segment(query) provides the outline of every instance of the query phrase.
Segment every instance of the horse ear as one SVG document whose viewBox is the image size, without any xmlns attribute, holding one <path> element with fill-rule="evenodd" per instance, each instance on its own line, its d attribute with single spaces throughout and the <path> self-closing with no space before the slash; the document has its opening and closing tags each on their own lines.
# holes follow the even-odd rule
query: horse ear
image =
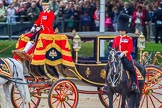
<svg viewBox="0 0 162 108">
<path fill-rule="evenodd" d="M 116 47 L 115 50 L 118 51 L 118 48 L 120 47 Z"/>
<path fill-rule="evenodd" d="M 113 48 L 109 46 L 107 46 L 109 52 L 110 51 L 113 49 Z"/>
</svg>

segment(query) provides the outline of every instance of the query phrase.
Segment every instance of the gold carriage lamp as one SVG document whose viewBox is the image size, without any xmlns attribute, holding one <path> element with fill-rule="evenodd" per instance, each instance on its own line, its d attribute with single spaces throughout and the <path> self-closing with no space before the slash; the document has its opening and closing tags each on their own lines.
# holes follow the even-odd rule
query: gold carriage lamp
<svg viewBox="0 0 162 108">
<path fill-rule="evenodd" d="M 138 48 L 143 50 L 145 47 L 145 38 L 143 34 L 144 33 L 141 33 L 138 38 Z"/>
<path fill-rule="evenodd" d="M 79 33 L 72 33 L 74 34 L 73 43 L 73 48 L 76 53 L 75 63 L 76 62 L 77 64 L 78 60 L 78 51 L 80 50 L 81 46 L 81 39 L 79 35 L 77 34 Z"/>
<path fill-rule="evenodd" d="M 144 50 L 145 46 L 145 38 L 142 32 L 141 33 L 138 38 L 138 42 L 137 47 L 139 48 L 140 52 L 140 62 L 142 65 L 142 51 Z"/>
<path fill-rule="evenodd" d="M 76 33 L 76 34 L 73 39 L 73 48 L 76 52 L 76 50 L 79 51 L 81 47 L 81 40 L 80 36 Z"/>
</svg>

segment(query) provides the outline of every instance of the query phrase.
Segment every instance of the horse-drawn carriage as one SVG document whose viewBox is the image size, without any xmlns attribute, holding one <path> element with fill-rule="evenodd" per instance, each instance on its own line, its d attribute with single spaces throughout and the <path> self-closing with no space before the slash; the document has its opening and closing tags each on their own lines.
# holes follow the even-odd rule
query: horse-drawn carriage
<svg viewBox="0 0 162 108">
<path fill-rule="evenodd" d="M 79 93 L 92 94 L 98 94 L 99 97 L 102 103 L 105 107 L 108 107 L 108 99 L 107 95 L 103 92 L 102 88 L 105 83 L 106 75 L 105 66 L 108 60 L 109 50 L 106 48 L 111 45 L 111 41 L 118 33 L 108 32 L 103 33 L 95 32 L 79 32 L 80 39 L 77 34 L 69 33 L 52 35 L 49 40 L 50 42 L 49 47 L 45 50 L 45 58 L 44 62 L 38 61 L 34 60 L 34 65 L 29 62 L 32 62 L 25 59 L 30 57 L 20 52 L 13 52 L 22 58 L 22 62 L 29 73 L 25 76 L 27 81 L 28 86 L 30 91 L 31 101 L 28 105 L 29 108 L 37 108 L 42 97 L 43 98 L 48 99 L 48 103 L 50 108 L 76 108 L 78 103 Z M 146 108 L 156 108 L 161 106 L 162 102 L 162 95 L 160 90 L 162 87 L 161 83 L 162 83 L 162 70 L 153 66 L 146 66 L 146 72 L 147 70 L 146 76 L 145 83 L 144 87 L 142 91 L 143 96 L 142 97 L 141 105 L 140 107 L 144 108 L 146 105 Z M 15 87 L 12 87 L 11 96 L 12 102 L 15 108 L 21 108 L 22 102 L 20 98 L 20 94 Z M 138 40 L 138 36 L 132 34 L 128 34 L 133 37 L 134 44 L 132 56 L 136 61 L 138 58 L 138 50 L 137 46 Z M 97 89 L 96 91 L 92 91 L 80 90 L 77 88 L 76 84 L 82 85 L 87 85 L 96 87 Z M 118 108 L 120 104 L 120 96 L 116 96 L 114 99 L 114 103 L 118 103 Z M 139 73 L 138 78 L 142 80 L 142 77 Z M 68 45 L 68 40 L 72 44 Z M 156 100 L 156 104 L 154 103 Z"/>
</svg>

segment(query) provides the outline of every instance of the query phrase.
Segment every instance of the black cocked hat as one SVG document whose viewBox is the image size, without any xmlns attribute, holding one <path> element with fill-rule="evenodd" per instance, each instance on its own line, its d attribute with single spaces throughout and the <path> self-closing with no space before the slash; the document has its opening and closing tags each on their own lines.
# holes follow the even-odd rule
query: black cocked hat
<svg viewBox="0 0 162 108">
<path fill-rule="evenodd" d="M 42 0 L 42 5 L 49 5 L 49 0 Z"/>
</svg>

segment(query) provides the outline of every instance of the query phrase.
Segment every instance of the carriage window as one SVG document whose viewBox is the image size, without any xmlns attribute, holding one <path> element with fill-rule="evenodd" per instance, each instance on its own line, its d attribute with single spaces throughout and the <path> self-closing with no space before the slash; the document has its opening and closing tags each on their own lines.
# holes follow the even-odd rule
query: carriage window
<svg viewBox="0 0 162 108">
<path fill-rule="evenodd" d="M 99 55 L 100 62 L 107 62 L 108 57 L 109 53 L 109 51 L 108 47 L 112 47 L 112 45 L 113 39 L 100 39 L 100 43 L 99 48 L 100 46 L 99 50 L 100 48 L 99 52 L 100 50 L 100 55 L 99 53 L 100 57 Z"/>
<path fill-rule="evenodd" d="M 95 46 L 94 48 L 95 42 L 94 40 L 87 40 L 89 41 L 85 40 L 87 41 L 82 40 L 81 47 L 81 48 L 78 54 L 78 58 L 80 61 L 85 60 L 95 60 L 95 52 L 94 54 L 95 50 Z"/>
<path fill-rule="evenodd" d="M 99 44 L 100 48 L 100 52 L 99 56 L 100 54 L 99 58 L 100 62 L 104 62 L 102 63 L 107 62 L 107 58 L 109 54 L 109 52 L 108 47 L 112 47 L 113 39 L 100 39 L 100 46 Z M 133 59 L 137 59 L 137 39 L 135 38 L 133 38 L 133 44 L 134 42 L 133 50 L 131 54 L 132 55 Z"/>
</svg>

